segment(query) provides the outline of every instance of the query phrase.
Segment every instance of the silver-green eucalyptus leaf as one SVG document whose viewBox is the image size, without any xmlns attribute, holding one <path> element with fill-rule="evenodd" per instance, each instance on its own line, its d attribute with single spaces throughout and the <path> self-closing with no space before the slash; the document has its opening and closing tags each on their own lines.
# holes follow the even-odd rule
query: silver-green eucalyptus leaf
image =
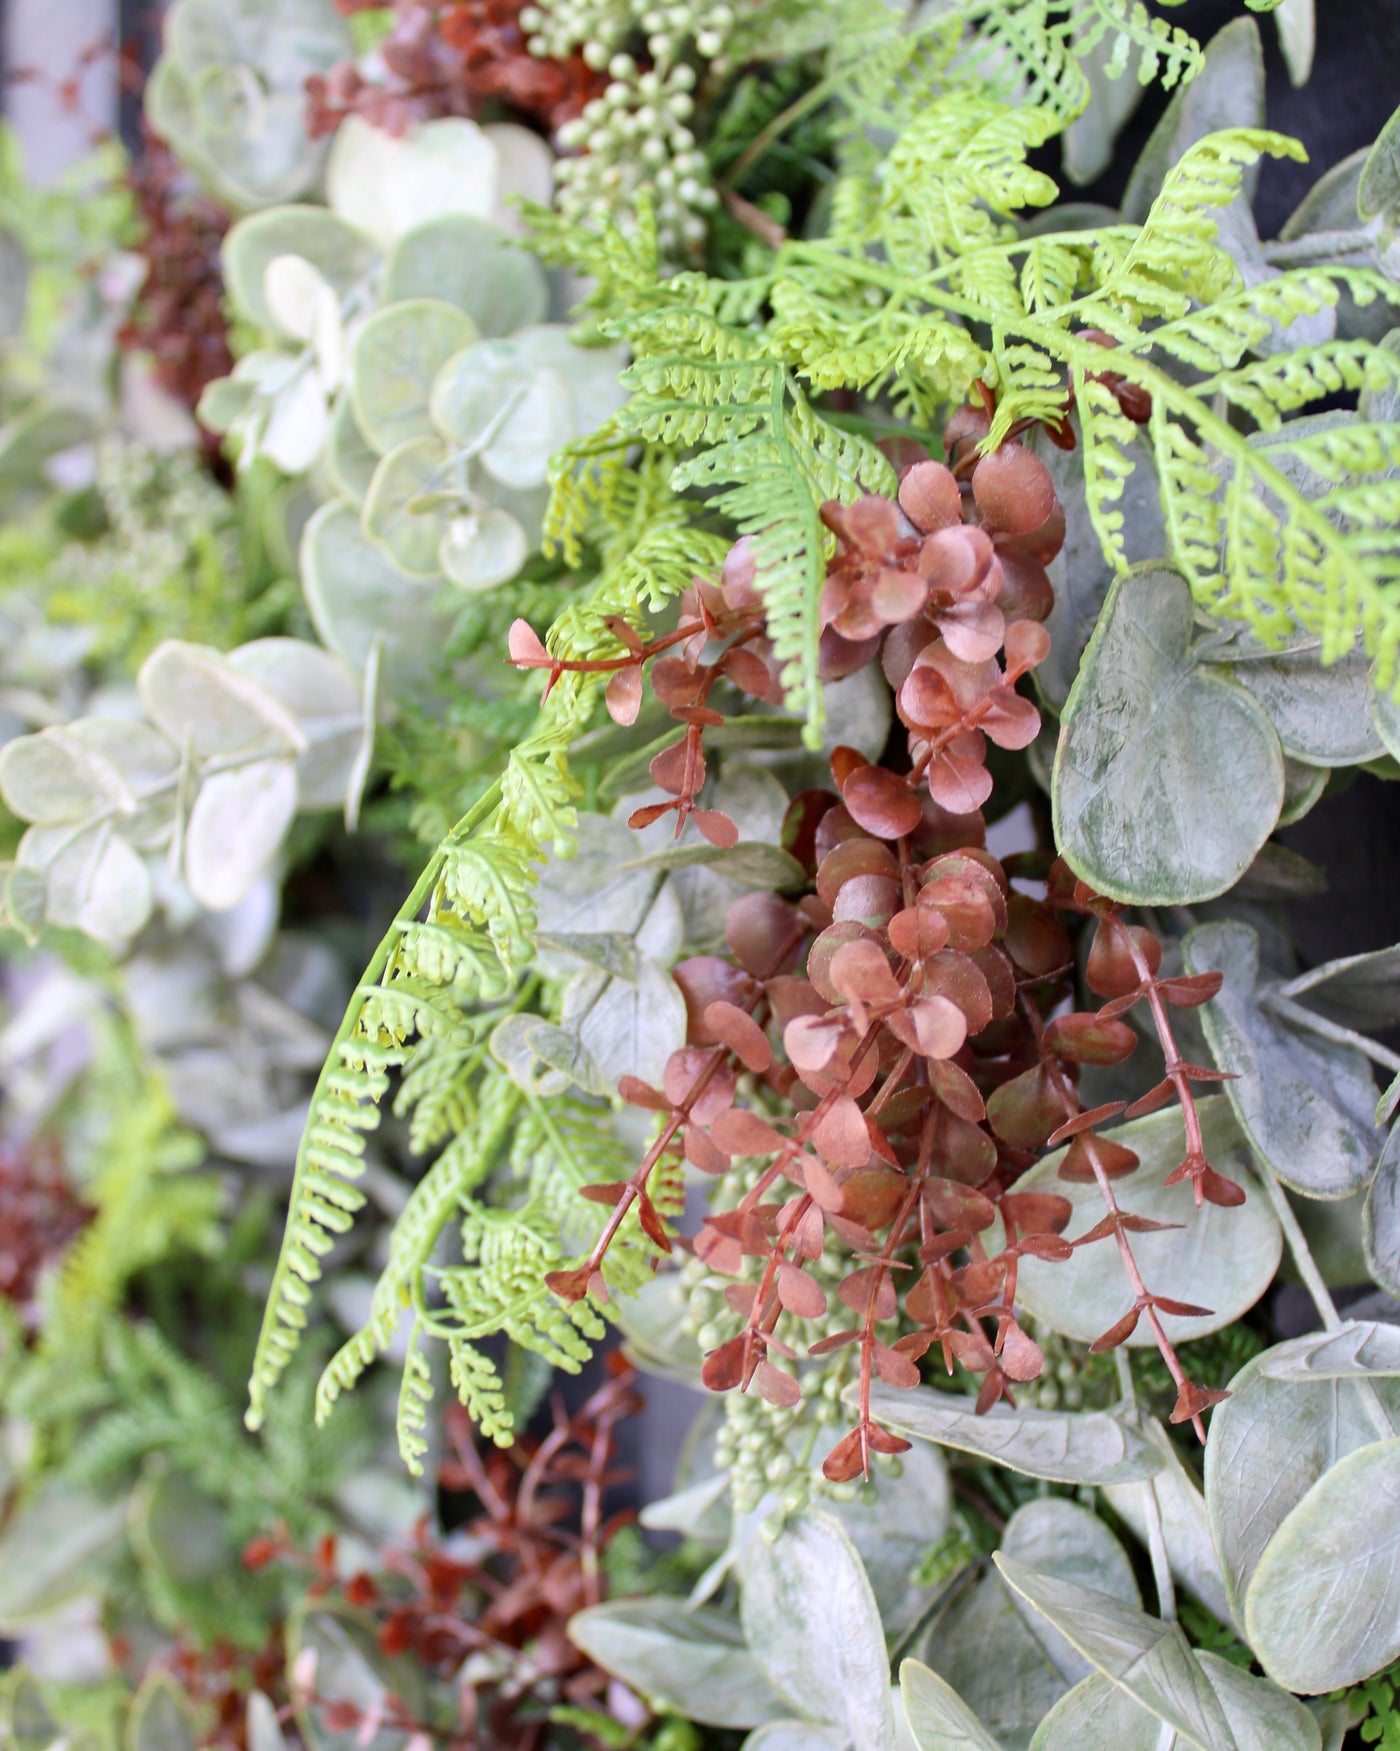
<svg viewBox="0 0 1400 1751">
<path fill-rule="evenodd" d="M 1162 567 L 1140 567 L 1114 581 L 1065 707 L 1051 785 L 1056 841 L 1074 871 L 1099 891 L 1130 904 L 1189 904 L 1221 895 L 1245 873 L 1278 820 L 1284 797 L 1283 751 L 1265 712 L 1247 692 L 1199 663 L 1190 648 L 1195 607 L 1185 578 Z"/>
<path fill-rule="evenodd" d="M 931 1387 L 900 1391 L 877 1387 L 872 1394 L 872 1415 L 906 1437 L 930 1441 L 992 1460 L 1022 1474 L 1064 1484 L 1101 1484 L 1133 1481 L 1154 1476 L 1162 1467 L 1162 1459 L 1137 1430 L 1107 1412 L 1065 1412 L 997 1406 L 982 1416 L 975 1413 L 972 1401 Z"/>
<path fill-rule="evenodd" d="M 1032 1751 L 1077 1751 L 1089 1747 L 1112 1747 L 1112 1751 L 1161 1751 L 1166 1730 L 1158 1717 L 1104 1676 L 1096 1673 L 1071 1691 L 1045 1718 L 1032 1744 Z M 1198 1652 L 1196 1658 L 1220 1703 L 1240 1751 L 1322 1751 L 1321 1733 L 1316 1719 L 1303 1704 L 1267 1680 L 1251 1675 L 1212 1653 Z"/>
<path fill-rule="evenodd" d="M 193 1707 L 190 1700 L 173 1675 L 157 1670 L 144 1679 L 133 1698 L 123 1731 L 123 1751 L 195 1751 L 198 1743 Z"/>
<path fill-rule="evenodd" d="M 1113 1534 L 1092 1511 L 1066 1499 L 1052 1497 L 1026 1503 L 1009 1518 L 1002 1539 L 1001 1552 L 1038 1572 L 1081 1587 L 1094 1588 L 1135 1607 L 1142 1603 L 1130 1561 Z M 1066 1681 L 1073 1684 L 1088 1676 L 1093 1667 L 1046 1618 L 1017 1597 L 1016 1602 L 1026 1623 Z"/>
<path fill-rule="evenodd" d="M 1370 664 L 1360 650 L 1324 666 L 1315 647 L 1275 656 L 1260 649 L 1228 665 L 1223 671 L 1246 688 L 1263 707 L 1275 729 L 1286 756 L 1326 768 L 1356 765 L 1378 758 L 1384 749 L 1371 712 Z"/>
<path fill-rule="evenodd" d="M 1367 1194 L 1363 1211 L 1363 1241 L 1368 1269 L 1376 1283 L 1393 1295 L 1400 1296 L 1400 1128 L 1399 1124 L 1391 1130 L 1379 1157 L 1374 1177 Z"/>
<path fill-rule="evenodd" d="M 1392 114 L 1366 156 L 1357 187 L 1357 209 L 1362 219 L 1382 217 L 1393 227 L 1400 214 L 1400 109 Z"/>
<path fill-rule="evenodd" d="M 1317 1339 L 1307 1337 L 1277 1346 L 1254 1359 L 1230 1382 L 1231 1396 L 1215 1410 L 1205 1454 L 1205 1501 L 1232 1613 L 1241 1620 L 1246 1594 L 1268 1544 L 1303 1497 L 1343 1456 L 1400 1430 L 1400 1381 L 1321 1376 L 1292 1379 L 1275 1378 L 1275 1371 L 1296 1359 L 1304 1367 Z"/>
<path fill-rule="evenodd" d="M 1225 1092 L 1250 1143 L 1276 1175 L 1288 1185 L 1312 1197 L 1341 1198 L 1369 1183 L 1381 1142 L 1372 1123 L 1376 1091 L 1366 1058 L 1354 1048 L 1299 1029 L 1267 1006 L 1260 984 L 1259 941 L 1246 924 L 1223 922 L 1199 926 L 1182 941 L 1187 972 L 1219 971 L 1225 977 L 1220 993 L 1199 1011 L 1215 1063 L 1236 1078 L 1225 1084 Z"/>
<path fill-rule="evenodd" d="M 93 1494 L 50 1481 L 40 1487 L 12 1513 L 0 1537 L 0 1629 L 10 1635 L 21 1634 L 30 1623 L 60 1609 L 82 1593 L 91 1593 L 104 1567 L 122 1545 L 126 1503 L 101 1501 Z"/>
<path fill-rule="evenodd" d="M 1343 1323 L 1339 1328 L 1292 1340 L 1265 1353 L 1259 1363 L 1261 1373 L 1269 1380 L 1303 1383 L 1341 1379 L 1400 1377 L 1400 1326 L 1370 1321 L 1352 1320 Z"/>
<path fill-rule="evenodd" d="M 293 254 L 314 267 L 342 300 L 367 281 L 377 261 L 375 247 L 366 236 L 328 210 L 307 204 L 271 208 L 244 218 L 231 228 L 222 245 L 221 264 L 228 293 L 239 313 L 259 329 L 271 330 L 276 320 L 267 299 L 266 273 L 273 260 Z"/>
<path fill-rule="evenodd" d="M 996 1571 L 985 1573 L 968 1592 L 960 1591 L 934 1621 L 915 1652 L 956 1694 L 1003 1751 L 1027 1751 L 1039 1721 L 1070 1687 L 1040 1638 L 1029 1628 L 1019 1601 Z M 988 1649 L 996 1649 L 996 1659 L 988 1659 Z"/>
<path fill-rule="evenodd" d="M 1201 1751 L 1238 1751 L 1238 1745 L 1218 1698 L 1179 1626 L 1162 1622 L 1111 1595 L 1044 1575 L 1003 1554 L 996 1555 L 996 1566 L 1011 1588 L 1034 1609 L 1044 1615 L 1095 1668 Z"/>
<path fill-rule="evenodd" d="M 275 757 L 247 762 L 204 778 L 196 795 L 184 835 L 184 869 L 191 892 L 201 905 L 213 911 L 228 911 L 246 896 L 280 847 L 297 809 L 296 767 L 291 758 Z"/>
<path fill-rule="evenodd" d="M 819 1721 L 844 1727 L 856 1751 L 894 1751 L 894 1719 L 891 1705 L 889 1661 L 877 1605 L 857 1552 L 837 1520 L 825 1511 L 809 1510 L 788 1520 L 775 1538 L 761 1534 L 750 1543 L 742 1575 L 741 1613 L 747 1645 L 772 1686 L 796 1711 Z"/>
<path fill-rule="evenodd" d="M 1394 1532 L 1400 1513 L 1400 1437 L 1368 1443 L 1338 1460 L 1308 1491 L 1283 1521 L 1262 1553 L 1244 1598 L 1244 1623 L 1248 1641 L 1269 1676 L 1288 1689 L 1308 1695 L 1324 1694 L 1362 1681 L 1400 1657 L 1400 1542 Z"/>
<path fill-rule="evenodd" d="M 1164 1461 L 1162 1470 L 1144 1483 L 1103 1485 L 1103 1499 L 1148 1550 L 1153 1536 L 1148 1517 L 1156 1509 L 1174 1580 L 1224 1623 L 1232 1624 L 1233 1615 L 1212 1536 L 1203 1493 L 1184 1465 L 1177 1448 L 1161 1424 L 1145 1419 L 1142 1432 Z"/>
<path fill-rule="evenodd" d="M 373 315 L 356 334 L 351 354 L 351 392 L 356 419 L 367 442 L 383 456 L 409 439 L 437 435 L 429 409 L 430 394 L 439 371 L 449 357 L 478 340 L 475 324 L 461 309 L 440 299 L 420 298 L 389 306 Z"/>
<path fill-rule="evenodd" d="M 1400 1025 L 1400 945 L 1326 962 L 1288 982 L 1282 993 L 1344 1027 L 1362 1032 L 1380 1030 Z"/>
<path fill-rule="evenodd" d="M 849 1741 L 845 1734 L 837 1729 L 817 1726 L 806 1720 L 787 1719 L 773 1722 L 758 1728 L 746 1737 L 740 1751 L 848 1751 Z"/>
<path fill-rule="evenodd" d="M 443 570 L 439 555 L 441 528 L 439 517 L 419 509 L 416 502 L 442 478 L 449 462 L 446 447 L 435 433 L 407 439 L 378 460 L 366 492 L 361 513 L 363 531 L 409 577 L 433 579 Z"/>
<path fill-rule="evenodd" d="M 985 1729 L 952 1687 L 928 1667 L 915 1660 L 906 1660 L 901 1664 L 899 1676 L 900 1688 L 907 1725 L 917 1751 L 1002 1751 L 1002 1747 Z"/>
<path fill-rule="evenodd" d="M 799 888 L 804 878 L 801 866 L 791 855 L 775 845 L 750 841 L 723 848 L 697 839 L 630 859 L 626 867 L 642 870 L 666 870 L 705 867 L 747 888 L 778 890 Z"/>
<path fill-rule="evenodd" d="M 577 1612 L 569 1621 L 568 1635 L 593 1661 L 641 1695 L 696 1722 L 726 1728 L 747 1728 L 782 1719 L 785 1711 L 730 1615 L 709 1608 L 693 1609 L 674 1599 L 654 1598 L 606 1603 Z"/>
<path fill-rule="evenodd" d="M 542 322 L 548 310 L 548 283 L 539 262 L 493 222 L 466 214 L 452 213 L 426 221 L 400 237 L 388 262 L 384 294 L 386 303 L 421 297 L 444 299 L 467 312 L 486 339 L 506 336 L 524 325 Z"/>
</svg>

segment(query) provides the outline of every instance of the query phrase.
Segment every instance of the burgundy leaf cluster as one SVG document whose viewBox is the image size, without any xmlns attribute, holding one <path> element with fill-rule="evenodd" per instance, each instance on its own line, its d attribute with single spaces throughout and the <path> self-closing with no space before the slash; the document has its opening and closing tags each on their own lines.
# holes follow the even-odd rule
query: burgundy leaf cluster
<svg viewBox="0 0 1400 1751">
<path fill-rule="evenodd" d="M 13 1304 L 27 1325 L 36 1321 L 35 1297 L 42 1277 L 94 1214 L 80 1199 L 64 1175 L 58 1151 L 51 1141 L 38 1140 L 30 1142 L 0 1142 L 0 1295 Z"/>
<path fill-rule="evenodd" d="M 396 136 L 417 122 L 445 116 L 476 116 L 487 104 L 499 103 L 552 131 L 577 115 L 606 86 L 606 75 L 587 68 L 579 54 L 562 61 L 532 55 L 519 17 L 528 0 L 457 0 L 445 5 L 424 4 L 421 0 L 395 0 L 393 26 L 376 48 L 383 74 L 367 80 L 352 61 L 341 62 L 326 74 L 308 78 L 308 126 L 313 139 L 333 132 L 346 115 L 353 113 Z M 336 0 L 337 9 L 347 14 L 371 8 L 376 0 Z"/>
<path fill-rule="evenodd" d="M 1138 1158 L 1094 1133 L 1124 1102 L 1082 1113 L 1076 1089 L 1081 1066 L 1118 1064 L 1137 1043 L 1125 1013 L 1146 1002 L 1166 1054 L 1166 1080 L 1127 1112 L 1132 1116 L 1179 1098 L 1189 1152 L 1171 1179 L 1190 1179 L 1200 1202 L 1236 1203 L 1244 1194 L 1205 1162 L 1192 1086 L 1218 1074 L 1182 1061 L 1167 1007 L 1203 1003 L 1220 987 L 1218 976 L 1160 978 L 1161 944 L 1047 856 L 1002 865 L 984 849 L 988 743 L 1021 750 L 1039 733 L 1039 712 L 1016 685 L 1049 651 L 1043 621 L 1054 601 L 1045 567 L 1064 541 L 1064 521 L 1047 468 L 1015 439 L 983 455 L 989 411 L 970 407 L 948 424 L 944 463 L 921 456 L 902 471 L 897 503 L 875 495 L 822 508 L 836 542 L 822 602 L 822 665 L 828 679 L 880 662 L 907 736 L 899 758 L 873 761 L 845 747 L 831 756 L 833 789 L 802 793 L 791 802 L 781 840 L 807 872 L 801 897 L 748 894 L 733 902 L 726 921 L 727 956 L 697 956 L 676 968 L 690 1028 L 659 1089 L 624 1078 L 622 1097 L 659 1115 L 658 1137 L 629 1179 L 585 1192 L 613 1209 L 589 1259 L 549 1279 L 565 1300 L 605 1293 L 599 1267 L 628 1210 L 663 1251 L 674 1240 L 647 1192 L 653 1168 L 676 1155 L 719 1177 L 737 1160 L 769 1163 L 733 1207 L 711 1209 L 691 1245 L 713 1272 L 736 1279 L 726 1293 L 740 1329 L 705 1358 L 705 1383 L 797 1405 L 802 1325 L 832 1311 L 812 1268 L 833 1236 L 850 1265 L 835 1294 L 848 1315 L 842 1329 L 804 1347 L 810 1355 L 857 1346 L 860 1385 L 855 1423 L 824 1461 L 833 1481 L 868 1472 L 870 1454 L 908 1445 L 871 1416 L 871 1381 L 913 1388 L 927 1353 L 982 1377 L 977 1407 L 987 1409 L 1041 1372 L 1044 1357 L 1015 1314 L 1020 1259 L 1067 1260 L 1077 1246 L 1115 1241 L 1134 1297 L 1130 1312 L 1095 1347 L 1120 1343 L 1145 1319 L 1180 1389 L 1174 1419 L 1194 1422 L 1217 1396 L 1189 1383 L 1159 1318 L 1207 1311 L 1153 1295 L 1141 1277 L 1129 1237 L 1153 1225 L 1119 1209 L 1112 1185 Z M 711 694 L 721 678 L 760 701 L 778 697 L 751 554 L 739 543 L 715 585 L 697 584 L 684 600 L 677 629 L 648 643 L 618 623 L 622 657 L 570 664 L 552 657 L 524 621 L 512 628 L 510 656 L 521 667 L 609 671 L 608 708 L 623 723 L 636 717 L 647 662 L 655 693 L 686 728 L 651 768 L 670 800 L 635 812 L 638 828 L 673 810 L 720 846 L 732 842 L 732 822 L 701 805 L 704 730 L 722 720 Z M 1075 1243 L 1063 1238 L 1073 1207 L 1063 1195 L 1019 1187 L 1043 1150 L 1069 1141 L 1061 1176 L 1095 1181 L 1105 1201 L 1105 1219 Z M 1066 1014 L 1075 992 L 1072 930 L 1093 921 L 1087 984 L 1105 1006 Z"/>
<path fill-rule="evenodd" d="M 229 374 L 233 367 L 224 312 L 220 251 L 229 216 L 195 189 L 168 146 L 147 128 L 142 151 L 127 173 L 141 224 L 135 251 L 145 259 L 147 271 L 116 341 L 123 350 L 150 353 L 160 388 L 193 411 L 208 383 Z M 218 440 L 205 436 L 209 455 L 217 454 Z"/>
<path fill-rule="evenodd" d="M 461 1714 L 449 1728 L 417 1719 L 404 1699 L 389 1695 L 374 1720 L 352 1700 L 317 1696 L 314 1670 L 293 1672 L 299 1702 L 317 1711 L 327 1731 L 372 1737 L 381 1725 L 431 1739 L 460 1751 L 533 1751 L 552 1703 L 631 1710 L 625 1725 L 638 1726 L 647 1711 L 628 1693 L 621 1695 L 566 1635 L 569 1617 L 606 1596 L 604 1551 L 630 1514 L 608 1512 L 605 1496 L 622 1477 L 615 1464 L 617 1425 L 641 1407 L 633 1372 L 615 1353 L 608 1358 L 609 1377 L 572 1416 L 557 1398 L 552 1402 L 552 1427 L 542 1439 L 518 1439 L 510 1449 L 480 1449 L 466 1411 L 454 1405 L 447 1414 L 448 1449 L 437 1478 L 447 1517 L 464 1508 L 462 1522 L 445 1539 L 421 1522 L 410 1545 L 383 1549 L 375 1566 L 342 1581 L 336 1577 L 336 1543 L 326 1539 L 310 1561 L 313 1596 L 343 1600 L 372 1619 L 382 1652 L 453 1686 Z M 279 1539 L 257 1539 L 244 1553 L 245 1564 L 257 1569 L 276 1559 L 303 1561 Z"/>
</svg>

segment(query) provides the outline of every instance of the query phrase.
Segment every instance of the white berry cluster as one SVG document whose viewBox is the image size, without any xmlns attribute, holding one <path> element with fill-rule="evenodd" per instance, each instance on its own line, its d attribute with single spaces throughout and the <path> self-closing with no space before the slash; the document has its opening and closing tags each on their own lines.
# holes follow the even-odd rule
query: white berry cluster
<svg viewBox="0 0 1400 1751">
<path fill-rule="evenodd" d="M 693 255 L 705 239 L 708 214 L 718 205 L 707 162 L 691 130 L 698 60 L 723 73 L 726 47 L 736 24 L 734 10 L 722 0 L 695 0 L 660 6 L 648 0 L 547 0 L 520 15 L 534 54 L 561 59 L 577 50 L 592 69 L 609 73 L 609 85 L 558 133 L 559 146 L 571 154 L 555 165 L 561 210 L 570 218 L 629 226 L 641 191 L 650 192 L 655 208 L 660 249 L 673 260 Z"/>
</svg>

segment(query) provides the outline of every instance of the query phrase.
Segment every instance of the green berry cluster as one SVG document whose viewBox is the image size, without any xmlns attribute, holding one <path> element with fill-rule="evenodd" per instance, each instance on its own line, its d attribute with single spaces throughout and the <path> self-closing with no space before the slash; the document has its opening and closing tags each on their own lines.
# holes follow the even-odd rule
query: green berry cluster
<svg viewBox="0 0 1400 1751">
<path fill-rule="evenodd" d="M 555 169 L 562 212 L 575 220 L 630 225 L 640 192 L 649 191 L 655 207 L 660 249 L 671 259 L 695 254 L 706 237 L 708 217 L 718 204 L 707 161 L 692 132 L 698 60 L 721 75 L 736 15 L 724 0 L 698 0 L 665 6 L 637 0 L 548 0 L 521 13 L 532 53 L 560 60 L 577 51 L 592 70 L 609 73 L 609 85 L 558 133 L 560 147 L 577 156 L 561 158 Z"/>
</svg>

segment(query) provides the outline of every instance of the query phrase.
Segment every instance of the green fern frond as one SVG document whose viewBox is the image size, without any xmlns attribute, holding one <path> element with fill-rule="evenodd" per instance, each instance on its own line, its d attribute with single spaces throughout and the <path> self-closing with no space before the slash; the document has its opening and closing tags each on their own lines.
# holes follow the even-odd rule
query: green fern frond
<svg viewBox="0 0 1400 1751">
<path fill-rule="evenodd" d="M 422 1459 L 428 1453 L 427 1414 L 432 1402 L 433 1390 L 431 1370 L 419 1347 L 422 1331 L 421 1322 L 415 1322 L 410 1332 L 397 1404 L 395 1424 L 398 1447 L 406 1467 L 413 1476 L 421 1476 L 423 1471 Z"/>
<path fill-rule="evenodd" d="M 1104 68 L 1108 78 L 1121 78 L 1134 64 L 1138 81 L 1144 85 L 1158 81 L 1166 89 L 1195 78 L 1206 62 L 1199 44 L 1186 30 L 1151 15 L 1142 0 L 1075 0 L 1070 16 L 1072 53 L 1082 59 L 1106 41 L 1112 43 Z"/>
</svg>

